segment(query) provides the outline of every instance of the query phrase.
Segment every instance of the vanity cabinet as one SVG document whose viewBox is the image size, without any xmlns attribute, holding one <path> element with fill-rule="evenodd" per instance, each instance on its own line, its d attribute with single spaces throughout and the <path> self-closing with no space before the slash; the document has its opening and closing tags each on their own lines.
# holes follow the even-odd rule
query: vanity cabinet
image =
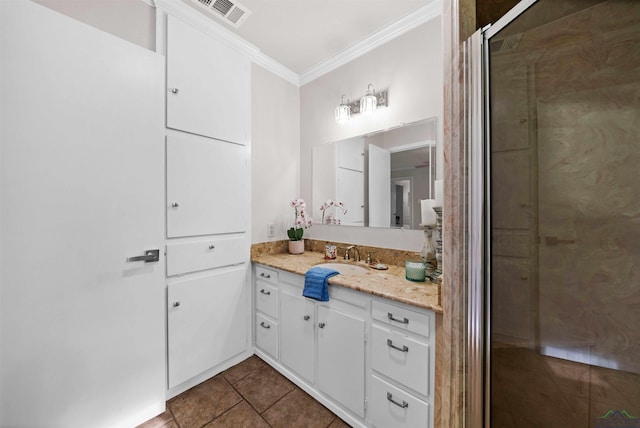
<svg viewBox="0 0 640 428">
<path fill-rule="evenodd" d="M 278 284 L 278 272 L 274 270 L 261 267 L 256 267 L 255 274 L 254 299 L 256 310 L 254 322 L 255 340 L 257 346 L 274 358 L 278 358 L 279 316 L 278 303 L 279 299 Z"/>
<path fill-rule="evenodd" d="M 398 305 L 377 300 L 372 303 L 372 332 L 370 389 L 369 394 L 371 405 L 368 417 L 374 427 L 408 427 L 425 426 L 423 421 L 433 419 L 432 412 L 433 407 L 435 355 L 433 347 L 435 332 L 435 318 L 433 313 L 414 311 Z"/>
<path fill-rule="evenodd" d="M 435 313 L 341 287 L 331 286 L 329 302 L 321 302 L 302 297 L 305 277 L 256 264 L 254 269 L 255 325 L 255 347 L 258 355 L 350 424 L 357 427 L 433 427 L 433 417 L 435 349 Z M 279 346 L 264 337 L 274 332 Z M 277 313 L 268 314 L 272 307 L 275 300 L 279 303 Z M 260 326 L 263 322 L 271 328 Z"/>
<path fill-rule="evenodd" d="M 173 129 L 231 142 L 245 144 L 248 139 L 250 127 L 250 60 L 224 40 L 214 38 L 177 18 L 170 15 L 167 20 L 167 99 L 167 127 Z"/>
</svg>

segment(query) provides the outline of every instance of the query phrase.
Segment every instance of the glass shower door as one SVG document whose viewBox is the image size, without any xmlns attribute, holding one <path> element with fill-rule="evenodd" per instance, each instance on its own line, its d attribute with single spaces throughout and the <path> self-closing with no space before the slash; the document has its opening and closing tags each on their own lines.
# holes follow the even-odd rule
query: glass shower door
<svg viewBox="0 0 640 428">
<path fill-rule="evenodd" d="M 577 2 L 538 0 L 508 24 L 488 37 L 490 134 L 489 155 L 490 254 L 489 338 L 490 354 L 490 418 L 492 427 L 571 427 L 640 426 L 640 2 L 631 0 L 585 0 Z"/>
</svg>

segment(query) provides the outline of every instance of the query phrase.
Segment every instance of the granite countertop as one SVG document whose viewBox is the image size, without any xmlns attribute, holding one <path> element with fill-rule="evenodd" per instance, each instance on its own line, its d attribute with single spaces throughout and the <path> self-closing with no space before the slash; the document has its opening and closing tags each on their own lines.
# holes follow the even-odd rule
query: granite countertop
<svg viewBox="0 0 640 428">
<path fill-rule="evenodd" d="M 422 308 L 432 310 L 438 313 L 443 313 L 438 301 L 438 284 L 427 282 L 413 282 L 406 279 L 404 267 L 389 265 L 389 270 L 380 270 L 370 269 L 364 274 L 337 275 L 329 279 L 329 285 L 340 286 Z M 339 258 L 335 260 L 325 260 L 323 253 L 307 251 L 302 254 L 295 255 L 284 253 L 252 256 L 252 262 L 290 272 L 303 276 L 312 266 L 322 263 L 329 262 L 333 263 L 342 262 L 367 267 L 365 262 L 348 262 Z"/>
</svg>

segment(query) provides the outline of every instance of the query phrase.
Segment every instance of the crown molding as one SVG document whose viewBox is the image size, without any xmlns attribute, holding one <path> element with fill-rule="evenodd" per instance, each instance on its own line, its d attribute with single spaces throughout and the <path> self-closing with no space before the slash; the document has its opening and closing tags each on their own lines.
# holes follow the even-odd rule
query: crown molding
<svg viewBox="0 0 640 428">
<path fill-rule="evenodd" d="M 442 11 L 442 0 L 435 0 L 411 14 L 398 20 L 379 31 L 299 74 L 296 73 L 264 53 L 257 47 L 200 12 L 181 1 L 171 0 L 142 0 L 151 4 L 161 11 L 177 17 L 195 26 L 200 30 L 209 35 L 226 40 L 228 43 L 248 56 L 254 64 L 259 65 L 283 79 L 299 87 L 314 80 L 331 71 L 359 57 L 409 31 L 441 15 Z"/>
<path fill-rule="evenodd" d="M 343 50 L 337 54 L 323 61 L 300 74 L 300 86 L 304 85 L 341 66 L 400 36 L 413 29 L 441 15 L 442 13 L 442 0 L 434 0 L 433 2 L 419 9 L 415 12 L 390 24 L 379 31 L 349 47 Z"/>
<path fill-rule="evenodd" d="M 251 61 L 265 68 L 285 80 L 297 86 L 300 86 L 299 75 L 273 59 L 266 55 L 257 47 L 200 12 L 181 1 L 171 0 L 153 0 L 154 6 L 159 10 L 176 17 L 194 26 L 204 33 L 217 38 L 221 38 L 240 51 L 249 57 Z"/>
</svg>

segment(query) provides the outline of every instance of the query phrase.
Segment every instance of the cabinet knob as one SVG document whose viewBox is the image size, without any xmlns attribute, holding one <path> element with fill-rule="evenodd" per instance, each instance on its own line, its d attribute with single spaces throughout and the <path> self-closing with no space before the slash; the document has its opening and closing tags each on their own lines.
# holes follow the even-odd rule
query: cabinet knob
<svg viewBox="0 0 640 428">
<path fill-rule="evenodd" d="M 178 307 L 180 306 L 180 302 L 178 301 L 174 302 L 173 302 L 172 306 L 174 307 Z"/>
<path fill-rule="evenodd" d="M 207 247 L 211 250 L 215 249 L 215 245 L 211 244 Z"/>
<path fill-rule="evenodd" d="M 310 317 L 309 315 L 304 315 L 304 317 L 303 317 L 305 321 L 307 321 L 311 318 Z"/>
<path fill-rule="evenodd" d="M 171 202 L 171 207 L 175 208 L 179 207 L 179 203 L 175 202 L 173 202 L 172 204 Z"/>
<path fill-rule="evenodd" d="M 169 91 L 173 94 L 178 94 L 179 90 L 178 88 L 170 88 Z"/>
<path fill-rule="evenodd" d="M 319 328 L 323 328 L 325 327 L 325 323 L 322 323 L 322 322 L 318 324 Z"/>
</svg>

